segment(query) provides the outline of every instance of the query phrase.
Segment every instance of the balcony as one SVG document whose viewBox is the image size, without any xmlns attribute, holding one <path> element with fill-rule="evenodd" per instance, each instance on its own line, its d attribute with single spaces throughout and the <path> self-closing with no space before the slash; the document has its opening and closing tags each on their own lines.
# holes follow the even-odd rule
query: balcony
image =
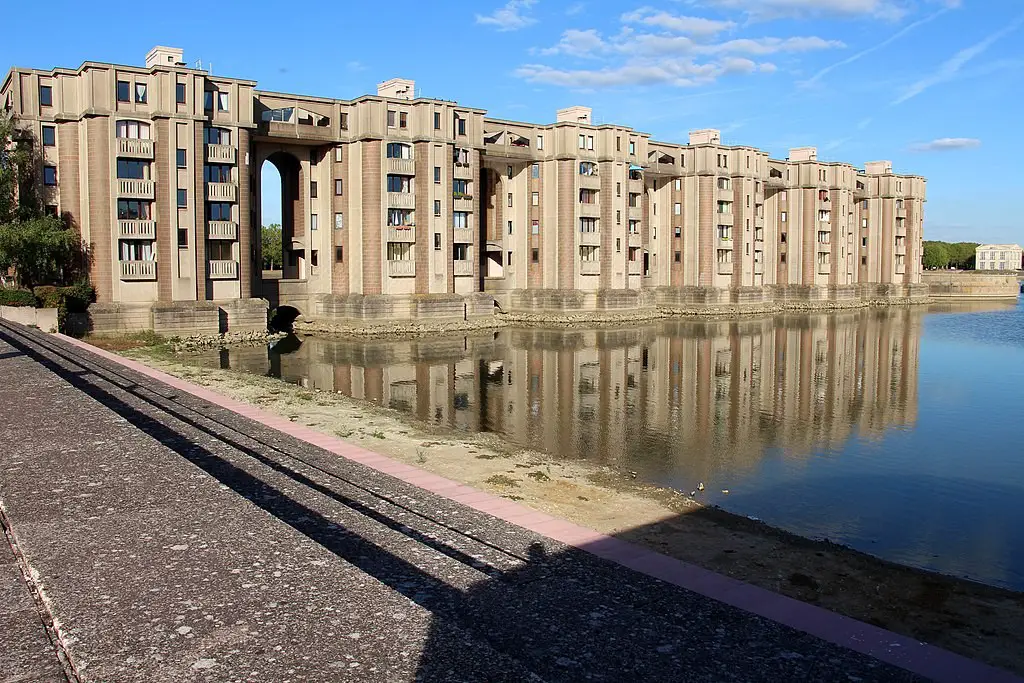
<svg viewBox="0 0 1024 683">
<path fill-rule="evenodd" d="M 895 254 L 902 255 L 906 255 L 906 243 L 900 244 L 895 245 Z"/>
<path fill-rule="evenodd" d="M 905 219 L 907 215 L 906 208 L 895 208 L 895 218 L 901 218 Z"/>
<path fill-rule="evenodd" d="M 600 206 L 597 202 L 591 203 L 581 203 L 579 205 L 579 215 L 582 217 L 591 217 L 598 218 L 600 215 Z"/>
<path fill-rule="evenodd" d="M 230 145 L 212 144 L 206 144 L 205 149 L 206 161 L 214 163 L 235 163 L 236 157 L 236 151 L 234 147 Z"/>
<path fill-rule="evenodd" d="M 642 220 L 642 207 L 638 205 L 639 206 L 631 206 L 627 207 L 627 218 L 630 220 Z"/>
<path fill-rule="evenodd" d="M 415 195 L 410 192 L 387 192 L 387 203 L 389 208 L 411 209 L 415 209 Z"/>
<path fill-rule="evenodd" d="M 734 193 L 731 187 L 728 189 L 723 189 L 716 186 L 716 200 L 726 201 L 731 202 L 734 200 Z"/>
<path fill-rule="evenodd" d="M 155 195 L 155 184 L 153 180 L 135 179 L 118 179 L 118 197 L 122 198 L 153 199 Z"/>
<path fill-rule="evenodd" d="M 211 260 L 208 264 L 208 271 L 210 280 L 220 280 L 237 279 L 238 275 L 238 262 L 234 260 Z"/>
<path fill-rule="evenodd" d="M 453 173 L 453 177 L 457 179 L 461 179 L 472 180 L 473 168 L 468 165 L 456 164 Z"/>
<path fill-rule="evenodd" d="M 154 145 L 153 140 L 128 138 L 117 138 L 117 156 L 123 158 L 154 159 Z"/>
<path fill-rule="evenodd" d="M 118 231 L 120 239 L 128 239 L 151 240 L 156 239 L 154 220 L 118 220 Z"/>
<path fill-rule="evenodd" d="M 717 248 L 722 249 L 733 249 L 733 242 L 731 237 L 724 237 L 718 236 L 716 239 Z"/>
<path fill-rule="evenodd" d="M 411 175 L 415 175 L 415 163 L 413 159 L 397 158 L 387 158 L 387 172 L 391 174 Z"/>
<path fill-rule="evenodd" d="M 415 243 L 415 228 L 410 226 L 406 227 L 389 226 L 387 229 L 387 241 L 398 243 Z"/>
<path fill-rule="evenodd" d="M 208 222 L 208 230 L 207 234 L 209 239 L 222 240 L 237 240 L 238 226 L 234 221 L 228 221 L 212 220 Z"/>
<path fill-rule="evenodd" d="M 765 186 L 778 189 L 784 189 L 786 186 L 785 180 L 781 177 L 777 177 L 769 176 L 765 181 Z"/>
<path fill-rule="evenodd" d="M 764 272 L 764 265 L 763 261 L 756 261 L 754 264 L 754 275 L 762 275 Z"/>
<path fill-rule="evenodd" d="M 628 180 L 628 192 L 634 194 L 639 194 L 643 193 L 644 189 L 644 182 L 642 178 L 638 179 L 632 179 L 632 178 Z"/>
<path fill-rule="evenodd" d="M 827 275 L 831 273 L 831 261 L 825 261 L 823 262 L 819 260 L 817 267 L 817 274 Z M 823 251 L 818 253 L 824 253 Z"/>
<path fill-rule="evenodd" d="M 415 277 L 415 261 L 411 260 L 387 260 L 387 274 L 391 277 Z"/>
<path fill-rule="evenodd" d="M 579 245 L 585 245 L 600 246 L 600 232 L 580 232 Z"/>
<path fill-rule="evenodd" d="M 579 177 L 579 188 L 584 189 L 589 189 L 600 190 L 601 184 L 599 176 L 595 174 L 591 175 L 580 174 Z"/>
<path fill-rule="evenodd" d="M 141 261 L 131 260 L 129 261 L 120 261 L 120 279 L 123 281 L 149 281 L 156 280 L 157 266 L 157 261 Z"/>
<path fill-rule="evenodd" d="M 717 263 L 717 273 L 720 275 L 731 275 L 733 272 L 733 264 L 730 260 L 730 262 L 721 262 Z"/>
<path fill-rule="evenodd" d="M 473 272 L 473 262 L 468 260 L 455 260 L 453 263 L 454 276 L 472 276 Z"/>
<path fill-rule="evenodd" d="M 642 243 L 641 234 L 639 233 L 628 233 L 628 246 L 633 247 L 640 247 Z"/>
<path fill-rule="evenodd" d="M 206 185 L 206 200 L 214 201 L 235 202 L 237 197 L 237 187 L 235 183 L 213 182 L 208 182 Z"/>
<path fill-rule="evenodd" d="M 600 275 L 600 261 L 580 261 L 580 275 Z"/>
<path fill-rule="evenodd" d="M 453 210 L 456 211 L 468 212 L 473 211 L 474 207 L 473 199 L 471 195 L 453 195 Z"/>
<path fill-rule="evenodd" d="M 457 243 L 472 244 L 474 241 L 474 232 L 472 228 L 454 228 L 454 242 Z"/>
<path fill-rule="evenodd" d="M 641 275 L 642 271 L 642 266 L 641 262 L 638 258 L 637 260 L 629 261 L 628 264 L 628 275 Z"/>
<path fill-rule="evenodd" d="M 509 143 L 501 142 L 490 143 L 485 141 L 484 150 L 483 154 L 486 156 L 512 158 L 524 160 L 528 160 L 534 158 L 534 152 L 528 144 L 524 145 L 518 145 Z M 544 155 L 541 152 L 540 156 Z"/>
<path fill-rule="evenodd" d="M 715 213 L 716 224 L 721 225 L 727 225 L 732 226 L 734 223 L 734 217 L 732 213 Z"/>
</svg>

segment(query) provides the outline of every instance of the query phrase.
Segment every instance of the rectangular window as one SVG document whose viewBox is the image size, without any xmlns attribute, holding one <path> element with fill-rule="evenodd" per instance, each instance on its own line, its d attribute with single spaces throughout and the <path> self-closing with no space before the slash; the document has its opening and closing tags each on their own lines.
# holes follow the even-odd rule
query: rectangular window
<svg viewBox="0 0 1024 683">
<path fill-rule="evenodd" d="M 507 178 L 511 180 L 513 177 L 513 168 L 510 164 L 507 167 Z"/>
<path fill-rule="evenodd" d="M 310 229 L 313 230 L 318 230 L 318 214 L 314 213 L 309 217 L 311 218 Z"/>
<path fill-rule="evenodd" d="M 597 246 L 580 246 L 580 260 L 586 262 L 595 262 L 599 261 L 598 248 Z"/>
<path fill-rule="evenodd" d="M 679 238 L 681 238 L 681 227 L 679 226 L 675 226 L 674 229 L 674 237 Z"/>
<path fill-rule="evenodd" d="M 539 206 L 539 192 L 532 192 L 531 195 L 531 205 L 534 206 Z"/>
<path fill-rule="evenodd" d="M 537 150 L 543 150 L 543 142 L 544 140 L 542 135 L 538 135 L 536 140 L 536 144 Z"/>
<path fill-rule="evenodd" d="M 176 83 L 175 90 L 175 96 L 176 104 L 186 104 L 186 85 L 183 83 Z"/>
<path fill-rule="evenodd" d="M 621 197 L 621 184 L 620 182 L 616 182 L 616 197 Z"/>
<path fill-rule="evenodd" d="M 676 202 L 678 203 L 674 203 L 673 210 L 673 214 L 676 215 L 681 215 L 681 203 Z"/>
<path fill-rule="evenodd" d="M 635 142 L 630 140 L 629 145 L 629 154 L 631 155 L 635 155 Z"/>
<path fill-rule="evenodd" d="M 42 125 L 42 142 L 43 146 L 51 147 L 56 145 L 56 130 L 55 126 Z"/>
<path fill-rule="evenodd" d="M 146 161 L 122 159 L 117 159 L 116 168 L 117 177 L 123 179 L 149 179 L 149 169 L 150 163 Z"/>
<path fill-rule="evenodd" d="M 441 167 L 435 165 L 434 170 L 434 184 L 441 184 Z"/>
<path fill-rule="evenodd" d="M 441 130 L 441 112 L 434 112 L 434 130 Z"/>
<path fill-rule="evenodd" d="M 409 193 L 413 192 L 413 178 L 405 176 L 389 174 L 387 177 L 387 192 Z"/>
<path fill-rule="evenodd" d="M 389 242 L 387 245 L 387 260 L 392 261 L 413 261 L 412 244 L 404 243 L 397 243 Z"/>
<path fill-rule="evenodd" d="M 539 248 L 531 248 L 531 259 L 532 263 L 539 263 Z"/>
<path fill-rule="evenodd" d="M 440 200 L 434 200 L 433 210 L 434 216 L 441 216 L 442 209 Z"/>
<path fill-rule="evenodd" d="M 621 225 L 621 212 L 620 210 L 616 210 L 616 223 L 617 225 Z"/>
<path fill-rule="evenodd" d="M 386 147 L 386 157 L 393 159 L 412 159 L 412 149 L 410 145 L 402 143 L 388 143 Z"/>
<path fill-rule="evenodd" d="M 621 253 L 621 238 L 616 238 L 616 253 Z"/>
<path fill-rule="evenodd" d="M 539 235 L 540 229 L 539 220 L 533 220 L 531 223 L 531 235 Z"/>
<path fill-rule="evenodd" d="M 179 168 L 186 168 L 187 164 L 187 149 L 178 148 L 176 151 L 176 166 Z"/>
<path fill-rule="evenodd" d="M 334 148 L 334 161 L 339 163 L 343 161 L 343 146 L 338 146 Z"/>
<path fill-rule="evenodd" d="M 507 254 L 507 265 L 510 266 L 512 265 L 513 253 L 512 251 L 508 251 Z"/>
<path fill-rule="evenodd" d="M 681 252 L 679 251 L 675 251 L 674 254 L 674 262 L 676 263 L 680 263 L 681 261 Z"/>
<path fill-rule="evenodd" d="M 229 261 L 234 260 L 233 245 L 231 242 L 216 240 L 218 241 L 210 241 L 207 248 L 208 254 L 209 261 Z"/>
<path fill-rule="evenodd" d="M 334 215 L 334 230 L 342 230 L 344 227 L 344 220 L 343 213 L 337 211 Z"/>
<path fill-rule="evenodd" d="M 578 147 L 579 149 L 583 149 L 585 148 L 586 140 L 585 135 L 579 133 L 578 138 Z"/>
<path fill-rule="evenodd" d="M 188 248 L 188 228 L 178 228 L 177 233 L 177 247 L 183 249 Z"/>
<path fill-rule="evenodd" d="M 434 246 L 434 250 L 439 251 L 441 250 L 441 233 L 434 233 L 434 238 L 433 242 Z"/>
<path fill-rule="evenodd" d="M 868 238 L 866 237 L 862 237 L 862 247 L 867 247 L 868 245 Z"/>
<path fill-rule="evenodd" d="M 214 108 L 214 92 L 211 90 L 205 90 L 204 93 L 204 112 L 212 112 Z"/>
<path fill-rule="evenodd" d="M 151 203 L 147 201 L 119 199 L 117 203 L 117 218 L 120 220 L 150 220 L 151 216 Z"/>
<path fill-rule="evenodd" d="M 784 233 L 780 233 L 780 243 L 786 244 L 787 240 L 787 234 L 783 232 Z"/>
<path fill-rule="evenodd" d="M 343 193 L 343 179 L 335 179 L 334 184 L 334 192 L 335 196 L 341 196 Z"/>
<path fill-rule="evenodd" d="M 138 81 L 135 85 L 135 103 L 147 103 L 147 85 L 144 83 L 138 83 Z"/>
<path fill-rule="evenodd" d="M 469 249 L 470 245 L 462 243 L 457 243 L 453 245 L 453 261 L 469 261 Z"/>
<path fill-rule="evenodd" d="M 507 224 L 508 232 L 509 236 L 513 234 L 513 221 L 508 221 Z"/>
<path fill-rule="evenodd" d="M 204 142 L 208 144 L 231 145 L 231 131 L 227 129 L 215 128 L 204 128 Z"/>
<path fill-rule="evenodd" d="M 41 85 L 39 88 L 39 101 L 41 106 L 52 106 L 52 87 L 47 85 Z"/>
<path fill-rule="evenodd" d="M 336 262 L 343 262 L 344 251 L 342 246 L 336 246 Z"/>
<path fill-rule="evenodd" d="M 457 134 L 461 136 L 466 136 L 466 127 L 465 123 L 466 123 L 465 119 L 460 117 L 456 119 L 456 124 Z"/>
<path fill-rule="evenodd" d="M 456 198 L 463 197 L 468 197 L 470 193 L 469 190 L 469 181 L 464 179 L 455 179 L 453 182 L 453 194 Z"/>
<path fill-rule="evenodd" d="M 592 136 L 587 136 L 587 150 L 593 151 L 594 149 L 594 137 Z"/>
<path fill-rule="evenodd" d="M 118 102 L 131 102 L 131 87 L 129 81 L 116 81 L 116 98 Z"/>
<path fill-rule="evenodd" d="M 621 138 L 620 136 L 616 136 L 616 151 L 619 152 L 621 151 Z"/>
<path fill-rule="evenodd" d="M 580 232 L 585 233 L 596 233 L 598 229 L 598 219 L 591 217 L 584 217 L 579 219 Z"/>
<path fill-rule="evenodd" d="M 507 207 L 513 207 L 513 193 L 509 192 L 508 194 L 507 192 Z"/>
<path fill-rule="evenodd" d="M 392 128 L 396 127 L 396 120 L 397 112 L 393 110 L 387 110 L 387 127 Z"/>
<path fill-rule="evenodd" d="M 781 212 L 781 216 L 780 220 L 784 223 L 787 222 L 787 213 L 788 212 L 785 211 Z"/>
<path fill-rule="evenodd" d="M 317 181 L 310 181 L 310 197 L 314 199 L 318 197 L 318 185 Z"/>
<path fill-rule="evenodd" d="M 469 216 L 468 212 L 455 211 L 453 214 L 453 227 L 457 229 L 469 228 Z"/>
<path fill-rule="evenodd" d="M 176 204 L 178 208 L 187 208 L 187 190 L 183 189 L 177 189 L 176 198 Z"/>
<path fill-rule="evenodd" d="M 404 129 L 408 127 L 408 116 L 407 112 L 399 112 L 399 127 Z"/>
<path fill-rule="evenodd" d="M 861 227 L 864 228 L 868 228 L 868 220 L 867 218 L 863 218 Z"/>
<path fill-rule="evenodd" d="M 207 205 L 207 216 L 209 220 L 216 221 L 229 221 L 233 220 L 233 207 L 231 203 L 227 202 L 209 202 Z"/>
<path fill-rule="evenodd" d="M 204 181 L 208 183 L 229 183 L 233 181 L 233 166 L 225 164 L 208 164 L 204 166 Z"/>
<path fill-rule="evenodd" d="M 677 191 L 681 191 L 681 179 L 677 178 L 674 181 L 674 189 Z"/>
<path fill-rule="evenodd" d="M 538 163 L 531 164 L 531 178 L 538 179 L 540 175 L 540 167 Z"/>
</svg>

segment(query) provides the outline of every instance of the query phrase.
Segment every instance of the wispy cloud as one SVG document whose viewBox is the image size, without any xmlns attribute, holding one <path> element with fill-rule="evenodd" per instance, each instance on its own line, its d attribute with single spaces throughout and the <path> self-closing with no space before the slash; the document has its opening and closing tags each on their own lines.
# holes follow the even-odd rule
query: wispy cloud
<svg viewBox="0 0 1024 683">
<path fill-rule="evenodd" d="M 806 80 L 798 84 L 805 87 L 815 84 L 825 75 L 836 69 L 854 62 L 889 45 L 898 40 L 920 26 L 933 20 L 949 11 L 952 7 L 947 7 L 935 12 L 922 19 L 912 22 L 884 40 L 870 47 L 860 51 L 844 59 L 825 67 Z"/>
<path fill-rule="evenodd" d="M 676 15 L 663 11 L 659 11 L 649 7 L 643 7 L 631 12 L 626 13 L 621 16 L 621 22 L 628 24 L 640 24 L 676 33 L 711 36 L 735 28 L 737 23 L 731 21 L 710 19 L 699 17 Z"/>
<path fill-rule="evenodd" d="M 856 124 L 856 128 L 859 130 L 863 130 L 870 126 L 873 121 L 873 119 L 869 117 L 863 119 Z"/>
<path fill-rule="evenodd" d="M 977 148 L 981 146 L 981 140 L 974 138 L 939 138 L 926 143 L 920 143 L 909 146 L 910 151 L 917 152 L 952 151 Z"/>
<path fill-rule="evenodd" d="M 586 7 L 585 2 L 577 2 L 572 4 L 565 9 L 565 16 L 574 16 L 579 14 L 583 12 Z"/>
<path fill-rule="evenodd" d="M 894 21 L 903 18 L 909 11 L 907 0 L 705 0 L 706 3 L 723 9 L 742 11 L 750 21 L 763 21 L 786 18 L 805 19 L 828 17 L 843 18 L 874 18 Z"/>
<path fill-rule="evenodd" d="M 906 102 L 934 86 L 951 80 L 956 77 L 962 68 L 972 60 L 986 51 L 999 40 L 1020 28 L 1024 23 L 1024 15 L 1020 15 L 1009 24 L 975 44 L 960 50 L 942 64 L 936 72 L 915 82 L 893 101 L 891 105 L 896 105 Z"/>
<path fill-rule="evenodd" d="M 511 31 L 521 29 L 536 23 L 536 19 L 529 14 L 530 8 L 535 5 L 537 0 L 510 0 L 503 6 L 498 8 L 488 15 L 475 15 L 476 23 L 495 27 L 500 31 Z"/>
</svg>

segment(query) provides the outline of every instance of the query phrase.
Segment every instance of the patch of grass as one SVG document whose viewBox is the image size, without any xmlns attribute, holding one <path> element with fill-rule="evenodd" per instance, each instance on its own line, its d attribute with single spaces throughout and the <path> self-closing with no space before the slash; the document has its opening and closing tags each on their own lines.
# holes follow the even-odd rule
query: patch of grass
<svg viewBox="0 0 1024 683">
<path fill-rule="evenodd" d="M 550 481 L 550 476 L 544 472 L 538 470 L 533 472 L 528 473 L 527 476 L 539 482 L 543 482 Z"/>
<path fill-rule="evenodd" d="M 353 434 L 355 430 L 348 429 L 350 430 L 336 430 L 335 433 L 338 437 L 347 438 Z"/>
<path fill-rule="evenodd" d="M 375 430 L 372 434 L 373 437 L 379 439 L 385 439 L 385 435 L 383 431 L 379 430 Z"/>
<path fill-rule="evenodd" d="M 485 482 L 496 486 L 513 487 L 519 487 L 519 481 L 504 474 L 496 474 L 485 480 Z"/>
<path fill-rule="evenodd" d="M 305 392 L 301 392 L 296 395 L 296 398 L 299 400 L 310 402 L 308 401 L 313 401 L 314 397 L 313 394 Z"/>
<path fill-rule="evenodd" d="M 157 334 L 151 330 L 146 330 L 115 335 L 87 335 L 83 340 L 92 345 L 105 350 L 116 352 L 131 350 L 146 350 L 155 351 L 168 346 L 170 339 Z"/>
<path fill-rule="evenodd" d="M 510 494 L 506 494 L 508 495 L 501 496 L 510 500 L 515 501 L 519 501 L 523 500 L 523 497 L 521 496 Z"/>
<path fill-rule="evenodd" d="M 482 453 L 476 456 L 477 459 L 490 460 L 497 459 L 499 456 L 495 454 Z"/>
<path fill-rule="evenodd" d="M 417 461 L 422 464 L 427 462 L 426 454 L 421 448 L 417 448 Z"/>
</svg>

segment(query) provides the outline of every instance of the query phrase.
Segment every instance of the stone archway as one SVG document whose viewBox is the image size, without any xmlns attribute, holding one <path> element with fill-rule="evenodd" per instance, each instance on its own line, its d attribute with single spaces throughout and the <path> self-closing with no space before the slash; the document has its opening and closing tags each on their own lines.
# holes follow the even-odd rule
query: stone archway
<svg viewBox="0 0 1024 683">
<path fill-rule="evenodd" d="M 306 263 L 305 240 L 306 235 L 304 186 L 302 165 L 297 157 L 289 151 L 279 148 L 267 150 L 257 156 L 257 176 L 255 187 L 259 188 L 258 217 L 255 228 L 260 231 L 264 222 L 264 206 L 269 197 L 263 195 L 263 173 L 267 164 L 271 164 L 280 176 L 280 199 L 282 258 L 281 279 L 290 280 L 304 279 L 306 275 Z M 262 267 L 263 249 L 261 234 L 257 234 L 257 259 Z M 263 295 L 266 299 L 271 293 L 264 290 L 275 289 L 276 283 L 265 281 L 261 278 Z"/>
</svg>

